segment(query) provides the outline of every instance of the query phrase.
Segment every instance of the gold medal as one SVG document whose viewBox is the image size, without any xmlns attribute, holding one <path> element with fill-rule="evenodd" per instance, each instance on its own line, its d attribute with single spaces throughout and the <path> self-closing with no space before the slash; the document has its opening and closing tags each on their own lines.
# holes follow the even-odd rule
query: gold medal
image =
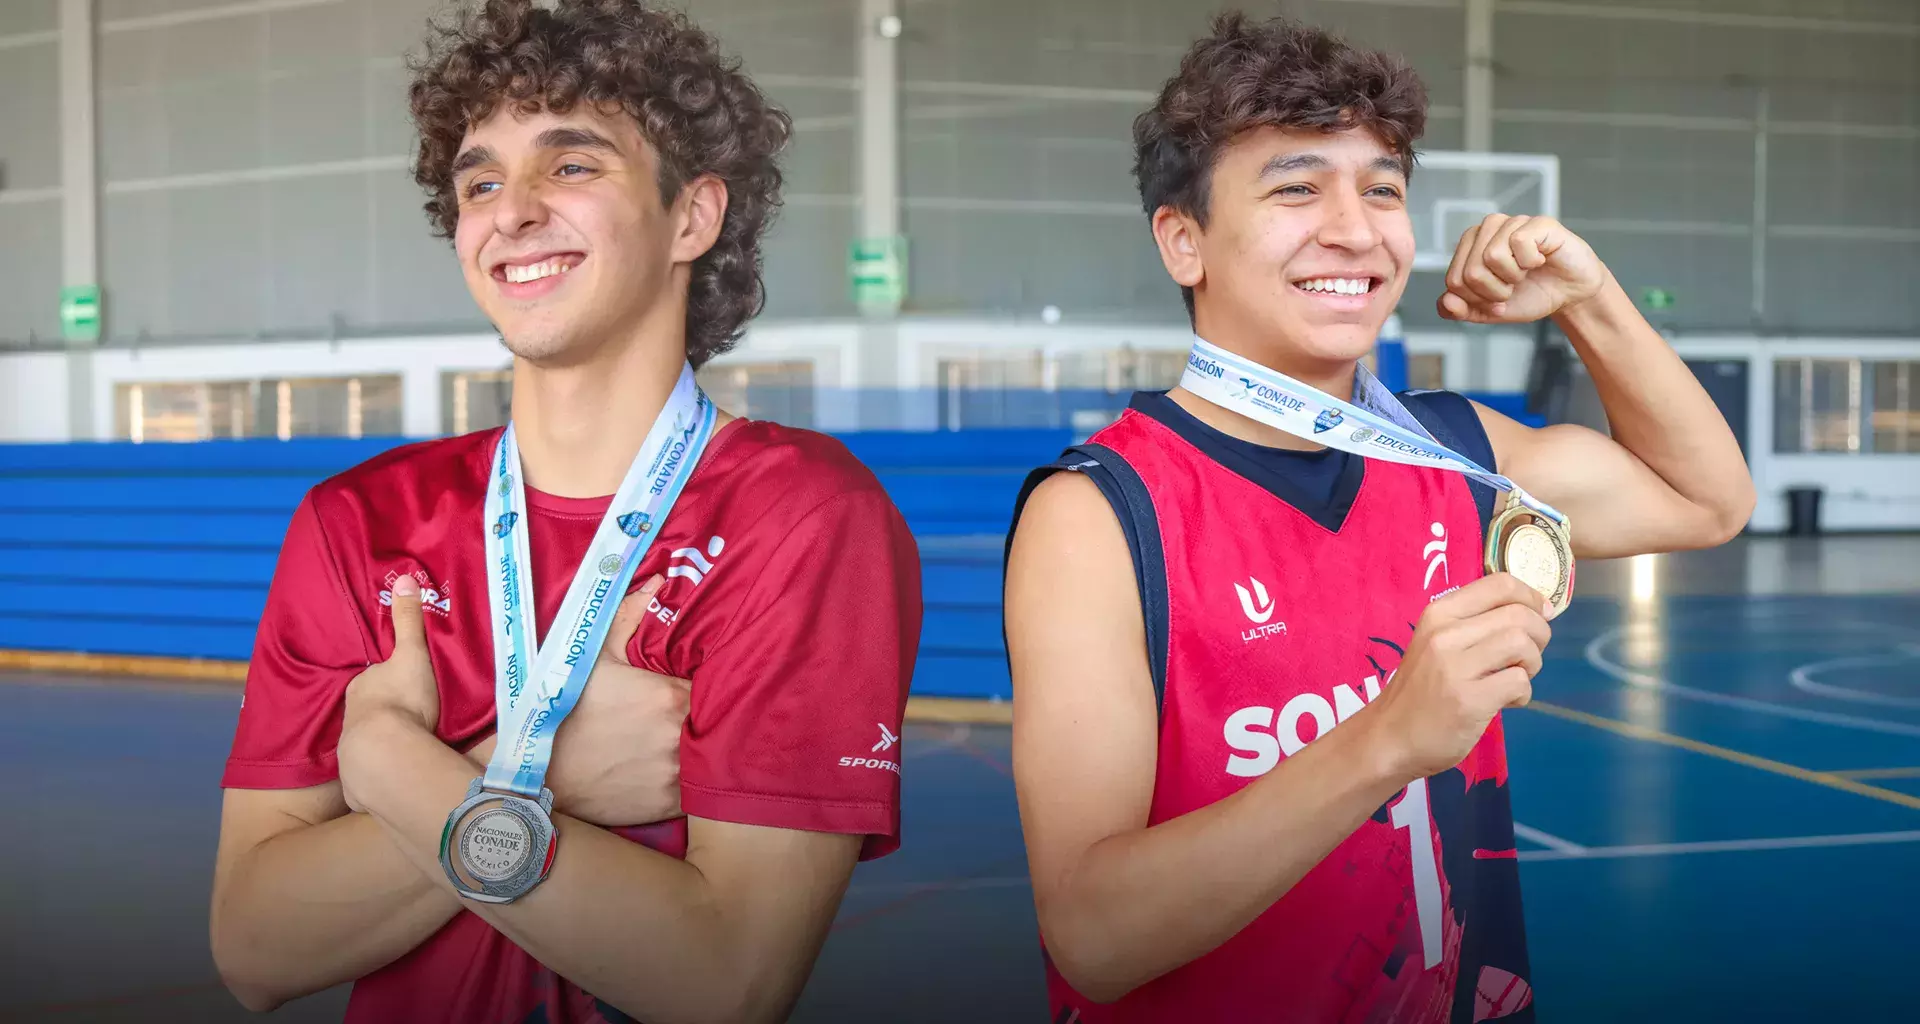
<svg viewBox="0 0 1920 1024">
<path fill-rule="evenodd" d="M 1506 506 L 1488 526 L 1484 564 L 1489 573 L 1506 572 L 1540 592 L 1548 601 L 1547 618 L 1552 619 L 1565 610 L 1571 600 L 1576 563 L 1571 549 L 1570 524 L 1555 520 L 1522 503 L 1517 492 L 1509 492 Z"/>
</svg>

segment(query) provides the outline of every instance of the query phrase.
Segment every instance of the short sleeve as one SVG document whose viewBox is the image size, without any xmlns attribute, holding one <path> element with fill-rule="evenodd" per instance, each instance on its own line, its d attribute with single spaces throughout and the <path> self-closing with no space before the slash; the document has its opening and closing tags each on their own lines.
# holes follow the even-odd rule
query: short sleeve
<svg viewBox="0 0 1920 1024">
<path fill-rule="evenodd" d="M 752 584 L 718 644 L 694 671 L 688 731 L 682 746 L 682 807 L 690 816 L 800 830 L 865 834 L 864 860 L 891 852 L 899 843 L 900 733 L 922 618 L 918 551 L 904 521 L 882 491 L 864 490 L 832 496 L 793 526 Z"/>
<path fill-rule="evenodd" d="M 345 686 L 370 663 L 360 629 L 309 493 L 294 514 L 277 563 L 251 657 L 235 739 L 222 780 L 223 788 L 292 789 L 324 784 L 338 777 L 335 753 L 340 730 Z"/>
</svg>

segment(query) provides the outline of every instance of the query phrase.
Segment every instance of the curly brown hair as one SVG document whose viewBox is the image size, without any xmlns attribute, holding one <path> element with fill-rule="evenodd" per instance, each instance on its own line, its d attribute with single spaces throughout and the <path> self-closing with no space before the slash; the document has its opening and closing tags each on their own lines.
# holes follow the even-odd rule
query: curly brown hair
<svg viewBox="0 0 1920 1024">
<path fill-rule="evenodd" d="M 732 347 L 765 301 L 760 240 L 780 203 L 782 174 L 775 160 L 791 136 L 791 122 L 717 46 L 715 40 L 676 11 L 649 7 L 640 0 L 562 0 L 548 10 L 529 0 L 487 0 L 482 6 L 458 8 L 434 23 L 425 53 L 411 63 L 410 108 L 420 139 L 413 176 L 431 197 L 424 207 L 437 234 L 451 238 L 459 218 L 451 168 L 466 132 L 507 102 L 524 113 L 566 113 L 579 103 L 632 117 L 659 158 L 658 185 L 663 203 L 671 204 L 688 181 L 710 173 L 725 182 L 729 201 L 717 241 L 692 266 L 686 325 L 686 355 L 695 368 Z"/>
<path fill-rule="evenodd" d="M 1263 126 L 1332 132 L 1358 127 L 1372 132 L 1399 158 L 1410 177 L 1414 162 L 1413 145 L 1424 133 L 1428 95 L 1416 71 L 1398 58 L 1382 52 L 1357 49 L 1329 32 L 1283 18 L 1255 22 L 1237 11 L 1218 15 L 1208 35 L 1191 44 L 1174 76 L 1165 83 L 1154 106 L 1137 117 L 1133 125 L 1134 173 L 1147 216 L 1168 205 L 1206 226 L 1212 171 L 1223 149 L 1243 133 Z M 1194 311 L 1192 290 L 1181 289 L 1190 317 Z"/>
</svg>

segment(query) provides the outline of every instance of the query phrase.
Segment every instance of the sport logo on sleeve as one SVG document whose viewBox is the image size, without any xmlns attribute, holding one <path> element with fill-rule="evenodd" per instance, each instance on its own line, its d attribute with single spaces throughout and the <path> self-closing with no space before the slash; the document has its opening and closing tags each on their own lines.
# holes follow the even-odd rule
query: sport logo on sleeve
<svg viewBox="0 0 1920 1024">
<path fill-rule="evenodd" d="M 900 773 L 900 766 L 897 761 L 865 757 L 841 757 L 838 762 L 841 767 L 878 769 L 892 772 L 896 775 Z M 879 740 L 872 747 L 870 752 L 877 753 L 890 751 L 899 743 L 900 737 L 883 723 L 876 723 L 879 733 Z"/>
<path fill-rule="evenodd" d="M 410 574 L 419 585 L 423 608 L 445 616 L 450 614 L 450 599 L 446 593 L 447 588 L 444 582 L 437 587 L 432 583 L 428 574 L 423 570 L 417 570 Z M 389 571 L 384 575 L 382 586 L 377 595 L 380 606 L 390 608 L 393 600 L 392 587 L 400 577 L 400 573 Z"/>
</svg>

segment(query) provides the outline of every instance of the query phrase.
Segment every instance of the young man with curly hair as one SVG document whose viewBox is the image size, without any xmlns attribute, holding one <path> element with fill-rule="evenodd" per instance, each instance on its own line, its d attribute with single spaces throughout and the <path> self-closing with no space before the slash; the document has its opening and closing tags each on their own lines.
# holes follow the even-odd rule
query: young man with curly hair
<svg viewBox="0 0 1920 1024">
<path fill-rule="evenodd" d="M 1549 218 L 1489 217 L 1460 240 L 1438 308 L 1448 319 L 1513 324 L 1552 315 L 1580 352 L 1606 405 L 1612 437 L 1566 424 L 1534 430 L 1449 392 L 1390 395 L 1359 366 L 1407 286 L 1415 248 L 1405 197 L 1425 114 L 1425 90 L 1406 65 L 1292 22 L 1219 19 L 1135 126 L 1136 175 L 1161 259 L 1186 296 L 1197 341 L 1180 388 L 1136 396 L 1128 413 L 1030 483 L 1010 543 L 1005 615 L 1014 685 L 1014 767 L 1056 1022 L 1141 1021 L 1460 1022 L 1532 1016 L 1500 709 L 1525 704 L 1550 636 L 1543 594 L 1507 571 L 1482 574 L 1482 538 L 1500 527 L 1489 482 L 1435 465 L 1436 440 L 1565 516 L 1575 554 L 1602 557 L 1714 545 L 1740 530 L 1754 495 L 1738 445 L 1707 395 L 1583 241 Z M 1527 541 L 1533 559 L 1555 554 L 1552 516 Z"/>
<path fill-rule="evenodd" d="M 903 521 L 873 476 L 829 437 L 721 414 L 695 386 L 692 371 L 733 344 L 762 303 L 759 239 L 777 203 L 789 120 L 683 16 L 630 0 L 488 0 L 441 25 L 410 89 L 429 219 L 451 241 L 471 292 L 515 359 L 510 427 L 398 448 L 317 485 L 295 512 L 263 615 L 227 774 L 211 923 L 214 957 L 230 990 L 257 1010 L 354 979 L 351 1022 L 756 1021 L 782 1019 L 799 994 L 857 861 L 895 848 L 899 835 L 897 739 L 921 621 L 917 554 Z"/>
</svg>

